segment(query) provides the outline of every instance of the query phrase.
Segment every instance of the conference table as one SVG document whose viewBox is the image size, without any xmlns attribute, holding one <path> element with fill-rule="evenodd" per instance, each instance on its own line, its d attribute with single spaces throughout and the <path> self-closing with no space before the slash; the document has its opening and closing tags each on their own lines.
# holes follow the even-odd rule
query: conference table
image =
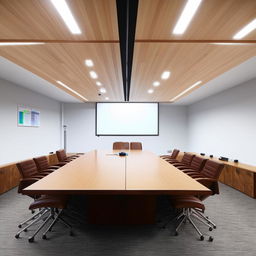
<svg viewBox="0 0 256 256">
<path fill-rule="evenodd" d="M 127 150 L 127 156 L 118 156 L 119 151 L 109 150 L 93 150 L 72 161 L 23 190 L 23 194 L 32 195 L 58 195 L 62 194 L 67 195 L 86 195 L 86 203 L 88 207 L 89 222 L 104 224 L 108 223 L 127 224 L 147 224 L 154 223 L 156 212 L 156 199 L 158 195 L 194 195 L 211 194 L 210 190 L 175 167 L 168 163 L 152 152 L 139 150 Z"/>
</svg>

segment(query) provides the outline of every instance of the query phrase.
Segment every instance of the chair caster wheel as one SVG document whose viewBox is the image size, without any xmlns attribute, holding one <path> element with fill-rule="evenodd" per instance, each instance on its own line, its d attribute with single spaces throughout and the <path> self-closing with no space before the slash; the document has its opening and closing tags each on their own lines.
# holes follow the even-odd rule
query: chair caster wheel
<svg viewBox="0 0 256 256">
<path fill-rule="evenodd" d="M 178 232 L 176 230 L 174 235 L 177 236 L 178 236 Z"/>
<path fill-rule="evenodd" d="M 48 236 L 44 235 L 43 234 L 42 239 L 46 240 L 48 238 L 46 237 Z"/>
<path fill-rule="evenodd" d="M 23 232 L 27 232 L 27 228 L 23 230 L 25 231 Z"/>
<path fill-rule="evenodd" d="M 213 228 L 216 229 L 217 228 L 214 224 Z"/>
<path fill-rule="evenodd" d="M 20 224 L 19 223 L 18 228 L 22 228 L 22 225 Z"/>
<path fill-rule="evenodd" d="M 28 237 L 28 241 L 31 243 L 34 242 L 34 237 L 30 237 L 29 239 Z"/>
<path fill-rule="evenodd" d="M 212 231 L 214 229 L 211 227 L 209 227 L 209 231 Z"/>
<path fill-rule="evenodd" d="M 73 231 L 70 231 L 69 235 L 71 236 L 75 236 L 74 235 Z"/>
<path fill-rule="evenodd" d="M 18 239 L 19 238 L 19 234 L 16 234 L 15 237 L 16 238 Z"/>
<path fill-rule="evenodd" d="M 162 226 L 161 229 L 166 229 L 166 226 Z"/>
<path fill-rule="evenodd" d="M 211 235 L 208 240 L 208 241 L 212 242 L 214 239 Z"/>
<path fill-rule="evenodd" d="M 204 240 L 204 236 L 200 236 L 200 240 L 203 241 Z"/>
</svg>

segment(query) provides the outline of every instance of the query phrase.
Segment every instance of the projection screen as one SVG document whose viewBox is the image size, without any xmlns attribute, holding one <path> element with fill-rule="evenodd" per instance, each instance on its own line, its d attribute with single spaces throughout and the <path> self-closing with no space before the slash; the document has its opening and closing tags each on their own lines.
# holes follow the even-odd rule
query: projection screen
<svg viewBox="0 0 256 256">
<path fill-rule="evenodd" d="M 159 109 L 158 103 L 96 103 L 96 136 L 124 135 L 128 136 L 132 135 L 155 136 L 159 135 Z"/>
</svg>

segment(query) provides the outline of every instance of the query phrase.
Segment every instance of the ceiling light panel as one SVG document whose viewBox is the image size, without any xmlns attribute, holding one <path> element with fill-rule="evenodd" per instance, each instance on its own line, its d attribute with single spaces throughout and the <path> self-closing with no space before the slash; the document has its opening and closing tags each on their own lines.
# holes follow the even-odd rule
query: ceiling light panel
<svg viewBox="0 0 256 256">
<path fill-rule="evenodd" d="M 161 76 L 161 79 L 165 80 L 169 78 L 171 74 L 171 72 L 169 71 L 164 71 Z"/>
<path fill-rule="evenodd" d="M 154 87 L 156 87 L 160 86 L 160 82 L 158 81 L 154 81 L 153 84 Z"/>
<path fill-rule="evenodd" d="M 173 31 L 173 34 L 175 34 L 179 35 L 184 33 L 189 25 L 197 10 L 202 0 L 188 0 L 176 25 Z"/>
<path fill-rule="evenodd" d="M 252 21 L 243 28 L 238 32 L 234 35 L 233 39 L 234 39 L 238 40 L 241 39 L 247 35 L 251 32 L 256 29 L 256 19 L 255 19 Z"/>
<path fill-rule="evenodd" d="M 100 91 L 102 93 L 106 93 L 106 89 L 104 88 L 100 88 L 99 92 Z"/>
<path fill-rule="evenodd" d="M 72 34 L 81 34 L 81 31 L 77 23 L 74 18 L 72 13 L 67 4 L 65 0 L 51 0 L 52 3 L 64 21 L 67 27 L 68 27 Z"/>
<path fill-rule="evenodd" d="M 93 61 L 90 59 L 86 59 L 85 61 L 85 65 L 88 67 L 93 67 L 94 65 Z"/>
<path fill-rule="evenodd" d="M 155 91 L 153 89 L 149 89 L 147 92 L 150 94 L 151 94 Z"/>
<path fill-rule="evenodd" d="M 96 72 L 95 71 L 91 71 L 89 72 L 91 77 L 91 78 L 96 79 L 98 78 L 98 76 Z"/>
</svg>

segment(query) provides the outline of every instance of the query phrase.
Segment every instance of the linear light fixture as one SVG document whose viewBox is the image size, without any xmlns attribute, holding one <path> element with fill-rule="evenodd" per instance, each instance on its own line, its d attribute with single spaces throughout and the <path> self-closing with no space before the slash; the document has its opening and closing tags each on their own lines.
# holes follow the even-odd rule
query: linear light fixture
<svg viewBox="0 0 256 256">
<path fill-rule="evenodd" d="M 197 86 L 202 83 L 202 81 L 198 81 L 185 90 L 170 100 L 172 103 L 174 101 L 189 91 Z"/>
<path fill-rule="evenodd" d="M 96 72 L 95 71 L 91 71 L 89 72 L 91 77 L 91 78 L 96 79 L 98 78 L 98 76 Z"/>
<path fill-rule="evenodd" d="M 161 79 L 165 80 L 169 78 L 171 73 L 170 71 L 164 71 L 161 76 Z"/>
<path fill-rule="evenodd" d="M 253 20 L 248 24 L 244 27 L 238 32 L 233 36 L 233 39 L 240 39 L 244 37 L 255 29 L 256 29 L 256 19 Z"/>
<path fill-rule="evenodd" d="M 81 31 L 78 25 L 73 16 L 71 11 L 68 6 L 65 0 L 51 0 L 52 3 L 60 15 L 71 32 L 73 34 L 81 34 Z"/>
<path fill-rule="evenodd" d="M 88 101 L 88 99 L 87 99 L 77 92 L 71 88 L 60 81 L 55 81 L 62 86 L 75 94 L 81 98 L 86 101 Z"/>
<path fill-rule="evenodd" d="M 175 27 L 173 31 L 173 34 L 183 34 L 187 28 L 197 10 L 202 0 L 188 0 L 177 23 L 176 23 Z"/>
<path fill-rule="evenodd" d="M 90 59 L 86 59 L 85 61 L 85 65 L 89 67 L 95 66 L 94 65 L 94 64 L 92 60 Z"/>
<path fill-rule="evenodd" d="M 46 43 L 43 42 L 0 42 L 0 46 L 12 46 L 27 45 L 41 45 Z"/>
</svg>

